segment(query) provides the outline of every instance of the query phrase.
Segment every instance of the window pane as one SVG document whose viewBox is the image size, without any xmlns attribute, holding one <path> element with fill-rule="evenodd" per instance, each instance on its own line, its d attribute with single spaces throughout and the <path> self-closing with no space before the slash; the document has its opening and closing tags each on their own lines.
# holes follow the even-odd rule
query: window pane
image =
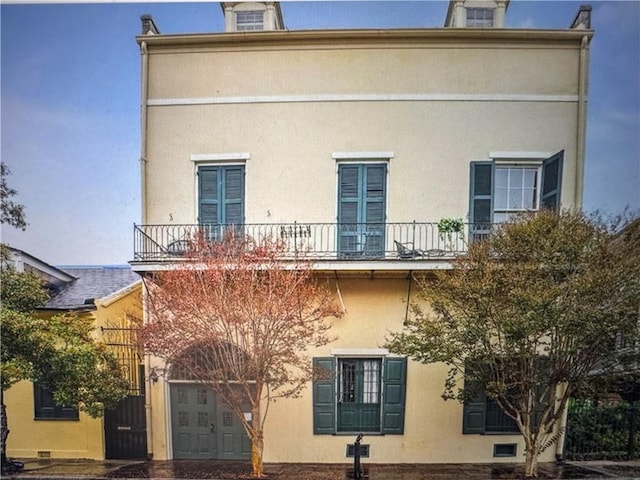
<svg viewBox="0 0 640 480">
<path fill-rule="evenodd" d="M 507 208 L 510 210 L 522 210 L 524 206 L 523 205 L 523 192 L 522 188 L 518 188 L 514 187 L 509 190 L 508 204 Z"/>
<path fill-rule="evenodd" d="M 363 393 L 363 403 L 379 403 L 379 362 L 376 360 L 367 360 L 363 362 L 364 370 Z"/>
<path fill-rule="evenodd" d="M 236 13 L 236 27 L 238 31 L 250 31 L 263 30 L 263 11 L 242 11 Z"/>
<path fill-rule="evenodd" d="M 485 28 L 492 27 L 493 23 L 494 10 L 490 8 L 467 8 L 467 27 Z"/>
<path fill-rule="evenodd" d="M 342 361 L 340 371 L 340 394 L 339 401 L 343 403 L 352 403 L 356 401 L 355 394 L 356 396 L 356 364 L 352 361 Z"/>
<path fill-rule="evenodd" d="M 494 221 L 499 223 L 507 220 L 516 213 L 524 211 L 537 210 L 538 206 L 538 168 L 511 167 L 496 168 L 495 177 Z"/>
</svg>

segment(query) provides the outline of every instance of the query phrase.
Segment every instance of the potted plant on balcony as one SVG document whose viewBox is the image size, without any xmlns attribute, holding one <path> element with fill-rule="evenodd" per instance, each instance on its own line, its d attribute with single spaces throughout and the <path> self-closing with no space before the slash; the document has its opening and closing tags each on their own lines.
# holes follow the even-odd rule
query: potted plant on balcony
<svg viewBox="0 0 640 480">
<path fill-rule="evenodd" d="M 462 218 L 442 218 L 438 223 L 439 236 L 444 243 L 445 249 L 452 251 L 459 240 L 464 240 L 464 224 Z"/>
</svg>

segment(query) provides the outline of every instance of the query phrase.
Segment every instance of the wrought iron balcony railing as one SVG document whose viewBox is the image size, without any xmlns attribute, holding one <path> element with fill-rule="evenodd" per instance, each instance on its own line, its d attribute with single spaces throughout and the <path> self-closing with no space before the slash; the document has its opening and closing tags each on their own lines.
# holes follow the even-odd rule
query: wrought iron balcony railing
<svg viewBox="0 0 640 480">
<path fill-rule="evenodd" d="M 413 222 L 404 223 L 360 224 L 298 223 L 226 225 L 214 224 L 192 224 L 134 225 L 134 261 L 141 262 L 175 261 L 187 257 L 190 242 L 197 238 L 204 238 L 212 242 L 220 241 L 229 232 L 259 241 L 265 238 L 277 239 L 284 244 L 283 256 L 319 260 L 427 260 L 451 258 L 467 251 L 467 242 L 471 235 L 477 239 L 478 230 L 465 223 L 454 231 L 440 232 L 437 223 Z"/>
</svg>

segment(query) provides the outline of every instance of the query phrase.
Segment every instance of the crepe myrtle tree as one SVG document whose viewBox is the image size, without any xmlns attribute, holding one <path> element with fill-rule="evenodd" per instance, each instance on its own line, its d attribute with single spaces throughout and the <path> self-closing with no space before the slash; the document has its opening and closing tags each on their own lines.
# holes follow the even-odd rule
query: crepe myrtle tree
<svg viewBox="0 0 640 480">
<path fill-rule="evenodd" d="M 144 280 L 147 298 L 147 320 L 138 333 L 140 341 L 145 350 L 171 364 L 172 372 L 211 388 L 233 412 L 242 425 L 252 443 L 251 456 L 253 477 L 263 477 L 264 426 L 270 403 L 278 398 L 297 398 L 312 376 L 311 361 L 306 352 L 309 348 L 323 346 L 333 340 L 329 334 L 330 318 L 342 315 L 329 289 L 314 276 L 311 264 L 286 256 L 284 244 L 268 239 L 259 242 L 231 233 L 218 242 L 201 236 L 188 242 L 185 261 L 168 270 L 157 272 Z"/>
<path fill-rule="evenodd" d="M 605 360 L 615 357 L 620 337 L 637 345 L 640 295 L 640 254 L 636 243 L 613 233 L 605 222 L 579 212 L 556 213 L 543 211 L 518 217 L 494 229 L 487 239 L 471 243 L 467 254 L 456 259 L 451 271 L 439 271 L 420 280 L 421 305 L 413 305 L 411 316 L 403 331 L 391 334 L 386 343 L 391 352 L 407 355 L 423 363 L 445 362 L 450 368 L 443 392 L 444 399 L 470 400 L 481 392 L 494 401 L 504 413 L 514 421 L 524 440 L 525 450 L 525 477 L 536 476 L 538 456 L 561 437 L 563 428 L 561 420 L 570 395 L 589 379 L 590 372 L 612 363 Z"/>
</svg>

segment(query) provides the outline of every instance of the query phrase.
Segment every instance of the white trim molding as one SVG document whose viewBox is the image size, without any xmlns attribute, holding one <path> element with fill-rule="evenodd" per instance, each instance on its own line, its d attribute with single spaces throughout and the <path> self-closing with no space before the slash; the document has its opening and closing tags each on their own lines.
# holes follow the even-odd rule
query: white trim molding
<svg viewBox="0 0 640 480">
<path fill-rule="evenodd" d="M 494 160 L 511 159 L 545 159 L 550 157 L 554 154 L 552 152 L 530 151 L 494 151 L 489 153 L 489 157 Z"/>
<path fill-rule="evenodd" d="M 235 152 L 233 153 L 219 153 L 197 154 L 191 154 L 189 159 L 193 162 L 207 162 L 211 161 L 215 162 L 232 161 L 245 161 L 250 159 L 250 152 Z"/>
<path fill-rule="evenodd" d="M 525 94 L 458 94 L 452 93 L 440 94 L 436 93 L 428 94 L 416 93 L 412 94 L 324 94 L 290 95 L 239 96 L 219 97 L 167 98 L 148 99 L 147 106 L 175 106 L 198 105 L 231 104 L 289 103 L 353 102 L 424 101 L 436 102 L 440 101 L 461 102 L 459 101 L 481 102 L 578 102 L 578 95 Z"/>
<path fill-rule="evenodd" d="M 350 356 L 353 357 L 381 357 L 390 355 L 388 349 L 378 348 L 374 349 L 364 348 L 338 348 L 334 349 L 331 349 L 331 356 L 346 357 Z"/>
<path fill-rule="evenodd" d="M 361 151 L 357 152 L 332 152 L 332 158 L 336 160 L 364 160 L 368 159 L 373 160 L 388 160 L 394 157 L 394 151 L 374 151 L 370 152 Z"/>
</svg>

